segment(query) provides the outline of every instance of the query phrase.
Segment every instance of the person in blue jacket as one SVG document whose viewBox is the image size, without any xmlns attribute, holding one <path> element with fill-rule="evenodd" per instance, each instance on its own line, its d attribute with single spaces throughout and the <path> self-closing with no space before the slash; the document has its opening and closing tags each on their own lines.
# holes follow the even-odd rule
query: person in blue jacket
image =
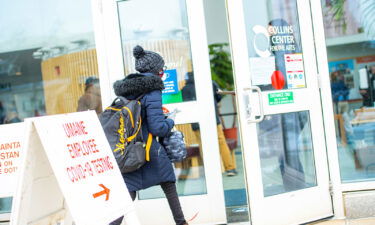
<svg viewBox="0 0 375 225">
<path fill-rule="evenodd" d="M 141 46 L 136 46 L 133 50 L 133 54 L 135 58 L 135 68 L 139 73 L 128 74 L 124 79 L 114 82 L 114 91 L 117 96 L 122 96 L 128 99 L 135 99 L 143 95 L 140 100 L 142 108 L 141 112 L 142 122 L 142 133 L 145 140 L 152 134 L 152 142 L 150 150 L 150 161 L 148 161 L 140 168 L 134 172 L 123 174 L 123 177 L 133 201 L 136 196 L 136 192 L 156 185 L 160 185 L 166 196 L 175 221 L 176 225 L 187 225 L 184 215 L 181 208 L 176 188 L 176 179 L 171 161 L 168 157 L 166 151 L 162 145 L 158 142 L 157 137 L 166 137 L 171 131 L 174 125 L 174 118 L 165 118 L 162 109 L 162 92 L 164 85 L 161 79 L 164 72 L 165 64 L 163 58 L 158 54 L 154 52 L 144 50 Z M 110 225 L 120 224 L 123 218 L 119 218 Z"/>
<path fill-rule="evenodd" d="M 344 77 L 339 71 L 335 71 L 331 73 L 331 84 L 332 98 L 334 102 L 344 101 L 348 100 L 349 93 L 349 89 L 346 85 L 344 81 Z"/>
</svg>

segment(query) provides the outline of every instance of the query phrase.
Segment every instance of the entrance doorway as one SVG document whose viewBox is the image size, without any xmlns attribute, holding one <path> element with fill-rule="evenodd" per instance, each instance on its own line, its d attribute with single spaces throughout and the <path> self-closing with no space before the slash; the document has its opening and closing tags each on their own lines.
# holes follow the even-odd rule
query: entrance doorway
<svg viewBox="0 0 375 225">
<path fill-rule="evenodd" d="M 331 202 L 325 142 L 313 38 L 309 1 L 283 0 L 272 0 L 263 2 L 235 0 L 226 2 L 230 27 L 231 47 L 235 71 L 236 96 L 238 107 L 242 151 L 237 149 L 239 162 L 245 161 L 243 169 L 246 179 L 244 188 L 232 187 L 226 188 L 226 177 L 222 177 L 221 161 L 219 152 L 216 117 L 204 22 L 203 1 L 187 0 L 166 0 L 155 2 L 150 0 L 128 1 L 113 0 L 109 1 L 93 0 L 94 13 L 101 85 L 104 105 L 108 105 L 113 98 L 112 85 L 115 81 L 134 71 L 132 50 L 135 45 L 140 44 L 147 50 L 157 51 L 165 57 L 168 77 L 163 78 L 168 84 L 168 89 L 163 94 L 163 103 L 166 109 L 170 111 L 177 109 L 181 112 L 176 117 L 177 127 L 185 133 L 189 155 L 187 163 L 176 164 L 176 175 L 179 179 L 177 185 L 183 208 L 188 219 L 193 218 L 191 224 L 221 224 L 230 221 L 229 204 L 227 200 L 243 199 L 242 210 L 250 212 L 250 220 L 253 225 L 298 224 L 326 217 L 333 215 Z M 137 202 L 139 215 L 149 215 L 140 219 L 145 224 L 173 224 L 171 217 L 159 215 L 170 211 L 161 191 L 157 188 L 140 191 Z M 190 82 L 194 88 L 189 89 L 193 95 L 185 97 L 182 90 Z M 161 12 L 168 11 L 167 16 L 154 16 L 154 11 Z M 142 9 L 144 17 L 137 16 L 138 9 Z M 242 191 L 230 194 L 231 190 Z"/>
<path fill-rule="evenodd" d="M 246 1 L 238 0 L 236 1 L 227 1 L 230 29 L 231 42 L 235 71 L 236 95 L 239 108 L 239 113 L 249 196 L 251 220 L 252 224 L 278 225 L 299 224 L 315 220 L 333 215 L 331 197 L 329 191 L 329 180 L 323 122 L 312 28 L 310 2 L 306 0 L 298 1 L 294 0 Z"/>
<path fill-rule="evenodd" d="M 179 110 L 176 119 L 176 128 L 184 132 L 189 157 L 183 162 L 174 164 L 177 181 L 177 189 L 186 219 L 191 220 L 190 224 L 222 224 L 227 222 L 219 151 L 215 110 L 207 44 L 205 34 L 203 2 L 192 0 L 163 0 L 159 1 L 149 0 L 126 1 L 112 0 L 94 0 L 94 9 L 96 21 L 97 49 L 99 53 L 99 66 L 103 100 L 103 105 L 108 105 L 114 97 L 112 87 L 115 80 L 123 79 L 125 75 L 135 72 L 134 65 L 133 48 L 137 45 L 141 45 L 144 49 L 157 52 L 163 56 L 167 67 L 163 78 L 165 88 L 162 98 L 164 108 L 168 111 Z M 137 211 L 142 224 L 174 224 L 168 204 L 160 187 L 153 187 L 139 192 L 136 202 Z"/>
</svg>

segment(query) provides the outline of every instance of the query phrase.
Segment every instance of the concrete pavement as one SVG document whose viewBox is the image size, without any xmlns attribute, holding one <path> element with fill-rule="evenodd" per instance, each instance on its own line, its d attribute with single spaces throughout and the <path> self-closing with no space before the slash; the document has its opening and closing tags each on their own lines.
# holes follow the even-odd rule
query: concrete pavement
<svg viewBox="0 0 375 225">
<path fill-rule="evenodd" d="M 375 218 L 366 218 L 364 219 L 349 219 L 343 220 L 330 220 L 317 222 L 309 224 L 310 225 L 375 225 Z"/>
</svg>

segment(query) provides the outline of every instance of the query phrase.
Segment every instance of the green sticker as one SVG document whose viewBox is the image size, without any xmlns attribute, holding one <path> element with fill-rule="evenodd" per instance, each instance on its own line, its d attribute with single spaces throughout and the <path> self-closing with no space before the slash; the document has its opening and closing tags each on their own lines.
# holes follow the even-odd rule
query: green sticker
<svg viewBox="0 0 375 225">
<path fill-rule="evenodd" d="M 183 102 L 182 95 L 181 91 L 180 91 L 176 94 L 163 94 L 162 97 L 162 102 L 163 104 L 167 104 L 178 103 Z"/>
<path fill-rule="evenodd" d="M 293 92 L 279 92 L 277 93 L 269 93 L 268 95 L 269 105 L 273 105 L 286 104 L 294 103 L 294 101 Z"/>
</svg>

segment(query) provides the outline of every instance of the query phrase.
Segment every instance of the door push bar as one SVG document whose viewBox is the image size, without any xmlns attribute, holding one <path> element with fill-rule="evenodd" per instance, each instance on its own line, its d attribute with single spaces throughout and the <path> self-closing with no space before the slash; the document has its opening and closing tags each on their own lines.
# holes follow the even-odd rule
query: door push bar
<svg viewBox="0 0 375 225">
<path fill-rule="evenodd" d="M 246 96 L 248 96 L 245 100 L 246 110 L 247 118 L 247 122 L 250 123 L 258 123 L 264 120 L 264 111 L 262 97 L 262 92 L 260 88 L 256 86 L 252 86 L 254 87 L 244 88 L 245 93 L 246 92 L 250 92 L 251 93 Z M 253 120 L 251 118 L 252 110 L 251 105 L 249 100 L 250 96 L 253 92 L 253 91 L 257 92 L 259 100 L 259 105 L 260 113 L 259 118 L 257 118 Z"/>
</svg>

